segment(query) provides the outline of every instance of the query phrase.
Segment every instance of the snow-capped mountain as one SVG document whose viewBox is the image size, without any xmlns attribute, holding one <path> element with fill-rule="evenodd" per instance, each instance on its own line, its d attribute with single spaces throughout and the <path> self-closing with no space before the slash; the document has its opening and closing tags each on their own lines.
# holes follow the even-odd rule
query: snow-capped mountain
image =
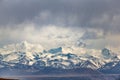
<svg viewBox="0 0 120 80">
<path fill-rule="evenodd" d="M 28 41 L 24 41 L 20 43 L 7 45 L 0 49 L 0 53 L 3 54 L 9 54 L 11 52 L 20 52 L 18 51 L 23 52 L 42 52 L 43 51 L 43 47 L 39 44 L 33 44 L 26 42 Z"/>
<path fill-rule="evenodd" d="M 19 69 L 23 68 L 26 69 L 37 70 L 41 69 L 45 67 L 49 67 L 65 69 L 82 68 L 88 68 L 100 70 L 105 69 L 109 69 L 115 65 L 117 65 L 119 62 L 120 61 L 116 54 L 112 53 L 113 52 L 106 48 L 105 48 L 100 52 L 102 53 L 98 55 L 100 56 L 94 56 L 94 55 L 90 53 L 82 54 L 77 54 L 70 52 L 65 51 L 64 47 L 53 48 L 48 50 L 44 50 L 46 49 L 41 46 L 43 45 L 37 44 L 33 44 L 29 43 L 26 41 L 23 42 L 15 44 L 7 45 L 0 49 L 0 69 L 5 68 L 15 68 Z M 111 63 L 113 65 L 108 65 Z M 71 49 L 74 50 L 74 48 Z"/>
</svg>

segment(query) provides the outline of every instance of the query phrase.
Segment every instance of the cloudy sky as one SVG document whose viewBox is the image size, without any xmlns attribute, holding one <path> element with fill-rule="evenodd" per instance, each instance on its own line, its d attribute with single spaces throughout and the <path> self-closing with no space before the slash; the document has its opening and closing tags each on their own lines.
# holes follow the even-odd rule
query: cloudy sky
<svg viewBox="0 0 120 80">
<path fill-rule="evenodd" d="M 72 45 L 76 43 L 74 42 L 81 41 L 86 43 L 88 48 L 97 48 L 102 49 L 100 48 L 108 47 L 112 48 L 113 47 L 118 49 L 120 45 L 120 17 L 120 0 L 0 0 L 0 46 L 11 43 L 15 43 L 20 42 L 26 40 L 30 42 L 36 43 L 40 43 L 43 45 L 47 45 L 47 46 L 51 45 L 56 46 L 67 45 Z"/>
</svg>

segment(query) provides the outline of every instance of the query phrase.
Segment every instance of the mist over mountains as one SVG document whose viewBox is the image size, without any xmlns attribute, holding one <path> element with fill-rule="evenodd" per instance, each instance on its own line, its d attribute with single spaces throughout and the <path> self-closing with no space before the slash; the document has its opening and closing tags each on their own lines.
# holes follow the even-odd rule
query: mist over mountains
<svg viewBox="0 0 120 80">
<path fill-rule="evenodd" d="M 110 50 L 106 48 L 102 49 L 101 52 L 102 53 L 92 53 L 92 52 L 88 54 L 88 53 L 81 54 L 71 53 L 76 51 L 74 51 L 74 48 L 70 47 L 67 48 L 61 47 L 54 48 L 47 50 L 44 48 L 39 44 L 33 44 L 29 43 L 26 41 L 23 42 L 15 44 L 7 45 L 0 49 L 0 69 L 8 68 L 9 69 L 27 69 L 24 71 L 36 72 L 43 69 L 48 67 L 52 68 L 65 69 L 70 69 L 85 68 L 89 68 L 94 70 L 98 70 L 104 72 L 104 71 L 107 72 L 106 70 L 109 70 L 113 68 L 114 71 L 113 72 L 115 73 L 119 73 L 118 69 L 116 72 L 115 71 L 114 67 L 115 68 L 117 69 L 118 68 L 120 60 L 117 54 L 114 53 Z M 66 48 L 67 49 L 69 49 L 65 51 L 67 52 L 64 52 Z M 69 50 L 72 50 L 72 52 L 69 52 Z M 81 51 L 83 48 L 83 46 L 80 47 L 82 48 Z M 111 74 L 112 72 L 112 71 L 110 72 Z M 96 55 L 97 54 L 99 55 Z"/>
<path fill-rule="evenodd" d="M 109 78 L 107 78 L 103 75 L 107 74 L 111 74 L 119 75 L 120 73 L 120 29 L 120 9 L 119 0 L 62 0 L 8 0 L 0 0 L 0 76 L 7 75 L 11 76 L 14 75 L 43 75 L 47 74 L 48 77 L 52 75 L 49 74 L 59 74 L 64 77 L 63 73 L 67 75 L 75 74 L 81 76 L 79 75 L 85 74 L 90 77 L 86 77 L 78 78 L 76 79 L 89 80 L 114 80 L 113 75 Z M 95 74 L 99 75 L 97 78 Z"/>
</svg>

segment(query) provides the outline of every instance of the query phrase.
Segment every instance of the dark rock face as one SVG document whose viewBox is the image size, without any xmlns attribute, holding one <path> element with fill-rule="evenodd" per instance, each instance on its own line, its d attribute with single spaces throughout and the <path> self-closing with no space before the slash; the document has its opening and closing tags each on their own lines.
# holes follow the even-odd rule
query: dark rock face
<svg viewBox="0 0 120 80">
<path fill-rule="evenodd" d="M 20 69 L 21 70 L 15 69 L 4 69 L 0 71 L 5 72 L 5 70 L 7 70 L 7 72 L 3 74 L 8 75 L 11 77 L 14 76 L 18 76 L 17 78 L 21 80 L 106 80 L 106 77 L 103 75 L 105 74 L 103 74 L 98 71 L 91 69 L 87 68 L 83 68 L 69 69 L 65 69 L 57 68 L 47 67 L 42 69 L 41 69 L 35 72 L 33 72 L 34 71 L 36 70 L 31 71 L 33 70 L 31 69 L 32 70 L 28 70 Z M 13 74 L 8 74 L 8 73 L 12 73 Z M 12 80 L 16 80 L 14 79 L 9 79 Z M 21 76 L 23 77 L 18 77 Z"/>
<path fill-rule="evenodd" d="M 103 54 L 104 58 L 109 59 L 111 56 L 110 50 L 106 48 L 105 47 L 102 51 L 102 56 Z"/>
<path fill-rule="evenodd" d="M 60 47 L 58 48 L 51 49 L 47 52 L 51 53 L 55 54 L 54 53 L 62 52 L 62 47 Z"/>
<path fill-rule="evenodd" d="M 10 79 L 0 78 L 0 80 L 19 80 L 17 79 Z"/>
</svg>

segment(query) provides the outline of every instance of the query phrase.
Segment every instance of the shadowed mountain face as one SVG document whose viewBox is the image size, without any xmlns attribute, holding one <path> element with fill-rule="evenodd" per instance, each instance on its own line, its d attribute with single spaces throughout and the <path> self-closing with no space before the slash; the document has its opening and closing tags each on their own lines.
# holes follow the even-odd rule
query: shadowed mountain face
<svg viewBox="0 0 120 80">
<path fill-rule="evenodd" d="M 23 69 L 19 70 L 15 69 L 12 70 L 6 69 L 1 70 L 2 72 L 6 72 L 4 71 L 6 70 L 8 71 L 4 74 L 7 75 L 8 75 L 9 78 L 13 78 L 23 80 L 107 80 L 105 75 L 96 70 L 94 70 L 86 68 L 69 69 L 64 69 L 52 68 L 49 67 L 47 68 L 42 69 L 37 72 L 29 72 L 29 70 L 25 70 Z M 12 74 L 12 75 L 10 74 L 11 72 Z M 113 80 L 112 78 L 111 80 Z"/>
<path fill-rule="evenodd" d="M 17 79 L 10 79 L 0 78 L 0 80 L 19 80 Z"/>
</svg>

